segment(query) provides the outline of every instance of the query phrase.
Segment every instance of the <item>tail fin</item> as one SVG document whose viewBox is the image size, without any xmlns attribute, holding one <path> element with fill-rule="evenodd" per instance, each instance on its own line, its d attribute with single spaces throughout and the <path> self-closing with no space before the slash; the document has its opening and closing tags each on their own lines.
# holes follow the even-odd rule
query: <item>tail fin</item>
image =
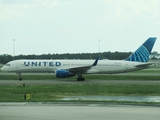
<svg viewBox="0 0 160 120">
<path fill-rule="evenodd" d="M 149 57 L 151 53 L 152 49 L 157 38 L 155 37 L 151 37 L 147 39 L 139 48 L 126 59 L 128 61 L 143 62 L 148 62 Z"/>
</svg>

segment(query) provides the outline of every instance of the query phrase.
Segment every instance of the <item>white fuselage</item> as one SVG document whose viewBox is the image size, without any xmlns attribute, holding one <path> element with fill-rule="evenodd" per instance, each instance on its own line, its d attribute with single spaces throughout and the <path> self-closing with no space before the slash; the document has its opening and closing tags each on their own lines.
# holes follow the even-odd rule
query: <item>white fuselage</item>
<svg viewBox="0 0 160 120">
<path fill-rule="evenodd" d="M 2 71 L 12 72 L 21 73 L 31 73 L 35 72 L 42 73 L 52 73 L 56 71 L 57 70 L 69 70 L 70 68 L 74 68 L 86 66 L 90 66 L 93 64 L 94 60 L 29 60 L 25 59 L 27 60 L 18 60 L 12 61 L 8 63 L 4 66 L 2 67 Z M 152 64 L 148 66 L 143 66 L 143 64 L 147 64 L 146 63 L 140 62 L 135 62 L 120 60 L 99 60 L 96 66 L 92 66 L 91 68 L 84 72 L 82 73 L 85 74 L 102 73 L 107 74 L 122 73 L 127 72 L 144 69 L 155 66 L 155 64 Z M 138 65 L 142 65 L 143 67 L 137 67 Z"/>
</svg>

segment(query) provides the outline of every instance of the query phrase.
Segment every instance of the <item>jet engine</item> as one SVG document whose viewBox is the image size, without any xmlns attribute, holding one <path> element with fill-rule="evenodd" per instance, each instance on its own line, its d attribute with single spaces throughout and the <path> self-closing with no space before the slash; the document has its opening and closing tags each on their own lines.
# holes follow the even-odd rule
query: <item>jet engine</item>
<svg viewBox="0 0 160 120">
<path fill-rule="evenodd" d="M 56 70 L 55 73 L 57 78 L 62 78 L 71 77 L 75 76 L 75 74 L 70 72 L 67 70 Z"/>
</svg>

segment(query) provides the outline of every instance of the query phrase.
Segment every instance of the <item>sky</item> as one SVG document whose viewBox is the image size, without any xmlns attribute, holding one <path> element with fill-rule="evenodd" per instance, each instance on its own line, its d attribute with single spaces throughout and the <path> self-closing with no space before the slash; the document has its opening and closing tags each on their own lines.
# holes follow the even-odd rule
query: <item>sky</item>
<svg viewBox="0 0 160 120">
<path fill-rule="evenodd" d="M 122 52 L 133 52 L 146 40 L 150 37 L 157 37 L 157 40 L 153 49 L 153 51 L 156 51 L 160 53 L 160 0 L 0 0 L 0 54 L 18 55 L 22 54 L 23 55 L 37 54 L 36 55 L 46 54 L 81 53 L 88 53 L 107 52 L 109 51 L 113 52 L 117 51 Z"/>
</svg>

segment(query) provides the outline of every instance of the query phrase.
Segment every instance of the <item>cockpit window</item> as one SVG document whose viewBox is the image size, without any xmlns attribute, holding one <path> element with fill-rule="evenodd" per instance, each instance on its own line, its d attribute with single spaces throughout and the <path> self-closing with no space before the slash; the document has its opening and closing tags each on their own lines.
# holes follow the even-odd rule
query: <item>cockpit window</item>
<svg viewBox="0 0 160 120">
<path fill-rule="evenodd" d="M 11 66 L 11 64 L 6 64 L 6 66 Z"/>
</svg>

